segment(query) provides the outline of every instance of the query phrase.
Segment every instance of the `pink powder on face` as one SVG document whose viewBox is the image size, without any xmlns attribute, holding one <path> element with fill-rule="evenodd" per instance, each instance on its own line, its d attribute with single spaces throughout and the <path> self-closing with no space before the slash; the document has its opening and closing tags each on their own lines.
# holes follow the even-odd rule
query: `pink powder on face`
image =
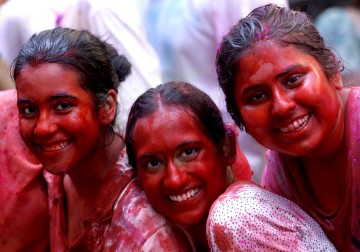
<svg viewBox="0 0 360 252">
<path fill-rule="evenodd" d="M 270 31 L 270 25 L 268 24 L 266 24 L 263 29 L 263 30 L 256 34 L 256 37 L 258 41 L 265 40 L 266 40 L 268 32 Z"/>
</svg>

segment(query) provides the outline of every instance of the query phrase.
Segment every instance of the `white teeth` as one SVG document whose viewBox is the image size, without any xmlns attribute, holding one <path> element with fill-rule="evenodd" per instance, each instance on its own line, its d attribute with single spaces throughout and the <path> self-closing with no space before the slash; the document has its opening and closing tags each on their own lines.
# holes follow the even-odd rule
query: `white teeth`
<svg viewBox="0 0 360 252">
<path fill-rule="evenodd" d="M 169 196 L 169 199 L 172 201 L 179 202 L 187 200 L 193 197 L 199 192 L 200 188 L 198 187 L 193 189 L 192 189 L 181 195 L 175 195 Z"/>
<path fill-rule="evenodd" d="M 69 143 L 69 141 L 63 141 L 65 142 L 61 142 L 51 145 L 41 145 L 41 147 L 42 147 L 44 151 L 50 151 L 48 152 L 60 150 L 65 148 Z"/>
<path fill-rule="evenodd" d="M 280 132 L 285 133 L 286 133 L 299 130 L 300 129 L 304 126 L 305 126 L 308 121 L 309 117 L 308 113 L 307 115 L 302 118 L 298 119 L 294 121 L 288 125 L 280 128 Z"/>
</svg>

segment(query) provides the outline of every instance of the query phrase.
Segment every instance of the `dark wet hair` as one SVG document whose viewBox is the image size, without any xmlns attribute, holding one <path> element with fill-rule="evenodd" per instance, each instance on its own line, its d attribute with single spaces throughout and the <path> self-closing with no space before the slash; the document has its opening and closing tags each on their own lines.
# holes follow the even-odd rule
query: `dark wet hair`
<svg viewBox="0 0 360 252">
<path fill-rule="evenodd" d="M 226 96 L 226 101 L 227 109 L 236 123 L 244 130 L 244 124 L 236 104 L 235 91 L 235 77 L 237 74 L 237 67 L 243 56 L 250 52 L 253 47 L 257 42 L 265 40 L 273 40 L 282 46 L 292 45 L 304 53 L 314 57 L 319 63 L 328 79 L 338 72 L 343 70 L 343 65 L 340 60 L 331 50 L 325 46 L 323 39 L 309 16 L 305 13 L 278 6 L 274 4 L 269 4 L 264 6 L 254 9 L 247 17 L 240 19 L 238 23 L 232 27 L 227 35 L 223 37 L 216 58 L 216 67 L 219 83 Z"/>
<path fill-rule="evenodd" d="M 131 65 L 124 56 L 116 55 L 112 52 L 112 56 L 107 49 L 112 47 L 86 30 L 77 30 L 59 27 L 51 30 L 46 30 L 32 36 L 29 41 L 25 43 L 12 65 L 13 69 L 13 78 L 16 85 L 16 80 L 25 65 L 29 65 L 34 67 L 46 63 L 55 63 L 72 70 L 78 74 L 81 87 L 92 95 L 97 108 L 105 103 L 108 91 L 112 89 L 118 91 L 119 82 L 123 80 L 130 72 Z M 118 64 L 113 66 L 112 62 L 115 58 L 119 61 L 119 56 L 123 64 Z M 119 67 L 121 70 L 114 70 L 114 67 Z M 112 123 L 115 124 L 115 117 Z"/>
<path fill-rule="evenodd" d="M 134 129 L 137 121 L 156 112 L 160 105 L 161 106 L 176 107 L 188 111 L 194 118 L 207 136 L 219 147 L 225 145 L 227 132 L 220 112 L 218 108 L 210 97 L 199 89 L 188 83 L 184 82 L 169 82 L 150 89 L 140 96 L 135 102 L 131 108 L 127 123 L 125 135 L 126 148 L 130 164 L 136 169 L 136 164 L 134 144 Z"/>
<path fill-rule="evenodd" d="M 106 49 L 109 54 L 111 62 L 115 72 L 118 79 L 118 88 L 120 84 L 120 83 L 124 81 L 126 78 L 131 72 L 131 64 L 128 60 L 124 55 L 119 55 L 118 51 L 110 44 L 106 42 L 105 43 Z"/>
</svg>

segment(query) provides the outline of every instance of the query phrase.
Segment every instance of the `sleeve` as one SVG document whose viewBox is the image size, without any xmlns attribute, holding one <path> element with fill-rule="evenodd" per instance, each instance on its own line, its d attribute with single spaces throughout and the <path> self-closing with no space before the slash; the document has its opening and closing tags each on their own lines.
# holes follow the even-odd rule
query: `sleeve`
<svg viewBox="0 0 360 252">
<path fill-rule="evenodd" d="M 161 252 L 172 251 L 195 251 L 191 239 L 184 230 L 171 224 L 161 215 L 154 210 L 148 201 L 138 179 L 132 179 L 122 191 L 118 200 L 114 203 L 113 222 L 104 244 L 105 251 L 157 251 Z"/>
<path fill-rule="evenodd" d="M 14 90 L 0 91 L 0 199 L 0 251 L 27 251 L 30 247 L 34 251 L 46 251 L 48 246 L 49 238 L 48 234 L 49 224 L 47 198 L 45 183 L 42 177 L 42 168 L 35 156 L 30 151 L 22 140 L 19 131 L 19 124 L 16 93 Z"/>
<path fill-rule="evenodd" d="M 317 223 L 313 220 L 303 211 L 293 203 L 253 185 L 237 183 L 229 188 L 213 205 L 210 211 L 207 224 L 207 235 L 209 244 L 212 251 L 336 251 L 334 247 L 330 242 Z"/>
<path fill-rule="evenodd" d="M 143 245 L 140 251 L 156 251 L 160 252 L 177 251 L 182 251 L 186 252 L 191 251 L 196 251 L 193 243 L 189 234 L 184 230 L 179 227 L 172 226 L 168 225 L 161 228 L 156 231 L 153 235 L 149 237 Z"/>
</svg>

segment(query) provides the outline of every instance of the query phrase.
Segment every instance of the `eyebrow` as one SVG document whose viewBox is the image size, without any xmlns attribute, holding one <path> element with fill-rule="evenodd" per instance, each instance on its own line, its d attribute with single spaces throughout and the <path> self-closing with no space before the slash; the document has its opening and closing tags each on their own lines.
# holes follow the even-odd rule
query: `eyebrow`
<svg viewBox="0 0 360 252">
<path fill-rule="evenodd" d="M 244 90 L 242 90 L 241 95 L 241 96 L 245 95 L 253 90 L 259 89 L 257 88 L 262 86 L 260 85 L 262 84 L 254 84 L 256 85 L 252 85 L 248 87 L 244 88 Z"/>
<path fill-rule="evenodd" d="M 145 153 L 143 154 L 138 158 L 135 159 L 140 160 L 156 157 L 155 156 L 157 155 L 149 153 Z"/>
<path fill-rule="evenodd" d="M 60 98 L 66 98 L 78 100 L 80 99 L 76 97 L 67 93 L 59 93 L 55 95 L 50 97 L 49 100 L 50 101 L 56 100 Z"/>
<path fill-rule="evenodd" d="M 180 144 L 180 145 L 176 147 L 176 149 L 180 149 L 183 148 L 188 145 L 193 144 L 199 144 L 202 142 L 198 141 L 185 141 Z M 149 153 L 145 153 L 143 154 L 136 159 L 140 160 L 150 158 L 156 157 L 156 154 Z"/>
<path fill-rule="evenodd" d="M 32 102 L 31 101 L 30 99 L 26 98 L 19 98 L 17 101 L 17 105 L 28 103 Z"/>
<path fill-rule="evenodd" d="M 304 66 L 298 64 L 296 65 L 292 65 L 286 68 L 278 74 L 276 75 L 276 79 L 278 79 L 285 75 L 293 70 L 297 68 L 300 68 Z"/>
<path fill-rule="evenodd" d="M 49 101 L 58 100 L 56 99 L 62 98 L 66 98 L 78 100 L 79 98 L 76 97 L 72 95 L 65 93 L 59 93 L 55 95 L 50 97 L 48 100 Z M 20 104 L 31 103 L 32 101 L 31 99 L 27 98 L 19 98 L 17 102 L 18 106 Z"/>
<path fill-rule="evenodd" d="M 199 144 L 202 142 L 198 141 L 194 141 L 188 140 L 186 141 L 185 141 L 178 146 L 177 149 L 180 149 L 188 145 L 195 144 Z"/>
</svg>

